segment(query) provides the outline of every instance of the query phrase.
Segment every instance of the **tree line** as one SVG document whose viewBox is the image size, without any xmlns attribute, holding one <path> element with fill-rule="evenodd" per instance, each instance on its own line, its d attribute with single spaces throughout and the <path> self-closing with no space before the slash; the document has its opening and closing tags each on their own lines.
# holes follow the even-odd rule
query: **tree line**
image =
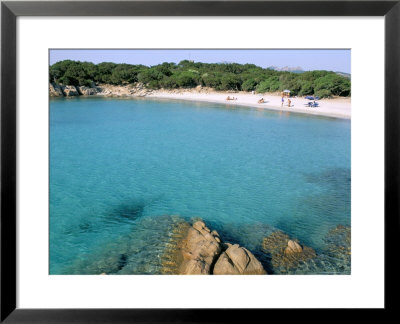
<svg viewBox="0 0 400 324">
<path fill-rule="evenodd" d="M 292 95 L 304 96 L 309 95 L 315 95 L 320 97 L 351 96 L 351 80 L 334 72 L 319 70 L 296 73 L 275 70 L 268 68 L 262 68 L 253 64 L 221 63 L 203 63 L 184 60 L 178 63 L 164 63 L 150 67 L 142 65 L 121 64 L 106 62 L 97 64 L 70 60 L 64 60 L 51 65 L 49 71 L 49 80 L 59 84 L 81 86 L 93 86 L 101 83 L 117 85 L 133 84 L 139 82 L 152 89 L 160 89 L 193 88 L 200 85 L 223 91 L 233 90 L 238 91 L 254 91 L 260 93 L 282 91 L 289 88 Z"/>
</svg>

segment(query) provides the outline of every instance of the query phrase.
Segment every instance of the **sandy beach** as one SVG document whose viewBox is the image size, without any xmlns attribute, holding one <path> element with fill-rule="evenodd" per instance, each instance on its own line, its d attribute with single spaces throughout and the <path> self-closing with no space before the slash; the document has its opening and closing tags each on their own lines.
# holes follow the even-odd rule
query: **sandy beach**
<svg viewBox="0 0 400 324">
<path fill-rule="evenodd" d="M 65 96 L 70 97 L 82 95 L 87 96 L 94 95 L 108 97 L 134 97 L 181 100 L 201 102 L 206 102 L 255 108 L 272 110 L 291 113 L 290 112 L 312 115 L 316 115 L 336 118 L 351 119 L 351 97 L 340 97 L 318 100 L 319 107 L 308 107 L 307 105 L 310 101 L 302 97 L 294 97 L 290 98 L 292 106 L 288 107 L 288 98 L 285 98 L 283 107 L 281 103 L 281 95 L 277 93 L 254 94 L 242 91 L 233 92 L 233 91 L 228 92 L 216 91 L 210 88 L 200 87 L 189 89 L 178 89 L 170 90 L 164 89 L 154 90 L 146 88 L 142 85 L 119 85 L 101 84 L 93 88 L 84 87 L 66 86 L 62 88 L 59 85 L 49 84 L 50 96 Z M 263 103 L 257 103 L 261 98 L 265 99 Z M 228 96 L 235 100 L 227 100 Z"/>
<path fill-rule="evenodd" d="M 291 98 L 291 107 L 288 107 L 288 102 L 286 98 L 283 107 L 281 107 L 281 97 L 277 94 L 253 94 L 246 92 L 219 92 L 201 89 L 190 90 L 154 91 L 146 95 L 146 97 L 162 99 L 171 99 L 210 102 L 231 105 L 235 105 L 287 112 L 291 112 L 347 119 L 351 119 L 351 98 L 345 98 L 323 99 L 318 101 L 319 107 L 312 108 L 305 105 L 310 101 L 299 96 Z M 225 100 L 228 96 L 236 98 L 236 100 Z M 264 98 L 264 103 L 259 104 L 257 100 Z"/>
</svg>

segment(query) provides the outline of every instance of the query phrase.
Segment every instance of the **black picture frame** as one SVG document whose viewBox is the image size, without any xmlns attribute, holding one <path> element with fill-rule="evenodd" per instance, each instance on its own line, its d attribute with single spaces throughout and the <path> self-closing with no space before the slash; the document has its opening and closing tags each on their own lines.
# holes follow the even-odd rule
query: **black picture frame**
<svg viewBox="0 0 400 324">
<path fill-rule="evenodd" d="M 399 200 L 399 166 L 400 146 L 399 142 L 400 116 L 400 0 L 390 1 L 260 1 L 104 1 L 100 2 L 76 1 L 65 2 L 55 1 L 5 1 L 1 3 L 1 243 L 1 322 L 10 323 L 143 323 L 155 323 L 234 322 L 243 315 L 255 321 L 258 316 L 266 316 L 267 309 L 215 309 L 211 311 L 187 309 L 16 309 L 17 292 L 16 281 L 16 192 L 17 188 L 16 175 L 17 152 L 16 97 L 16 19 L 20 16 L 384 16 L 385 20 L 385 180 L 385 310 L 395 310 L 397 305 L 393 297 L 399 282 L 394 263 L 398 256 L 396 240 L 399 236 Z"/>
</svg>

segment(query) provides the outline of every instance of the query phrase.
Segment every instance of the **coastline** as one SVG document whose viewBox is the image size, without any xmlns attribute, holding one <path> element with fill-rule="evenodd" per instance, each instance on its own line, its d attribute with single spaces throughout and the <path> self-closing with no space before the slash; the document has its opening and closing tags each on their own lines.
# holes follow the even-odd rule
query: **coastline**
<svg viewBox="0 0 400 324">
<path fill-rule="evenodd" d="M 118 86 L 105 84 L 101 84 L 93 88 L 83 87 L 66 86 L 66 87 L 50 84 L 50 96 L 55 96 L 60 97 L 65 96 L 69 97 L 78 96 L 128 97 L 182 100 L 186 101 L 214 103 L 227 105 L 247 107 L 289 113 L 295 113 L 344 119 L 351 119 L 351 97 L 342 97 L 330 99 L 322 99 L 318 101 L 319 107 L 312 108 L 305 105 L 310 101 L 302 97 L 296 97 L 290 98 L 291 102 L 290 108 L 286 97 L 282 108 L 281 103 L 281 96 L 277 93 L 252 94 L 252 93 L 241 91 L 220 92 L 210 88 L 200 87 L 189 89 L 181 89 L 165 90 L 167 89 L 154 90 L 148 89 L 139 84 L 133 85 Z M 237 98 L 234 100 L 226 100 L 227 96 Z M 264 103 L 257 103 L 260 98 L 264 98 Z"/>
<path fill-rule="evenodd" d="M 290 98 L 291 102 L 291 107 L 287 107 L 287 98 L 282 108 L 281 105 L 281 96 L 269 93 L 263 94 L 254 94 L 243 92 L 198 92 L 197 91 L 155 91 L 145 96 L 146 97 L 158 99 L 169 99 L 191 101 L 215 103 L 228 105 L 249 107 L 253 108 L 270 110 L 275 111 L 288 112 L 337 118 L 346 119 L 351 119 L 351 98 L 322 99 L 318 101 L 321 107 L 312 108 L 304 106 L 310 101 L 301 97 L 295 98 Z M 265 103 L 260 104 L 256 102 L 264 97 Z M 234 97 L 238 100 L 226 100 L 227 96 Z"/>
</svg>

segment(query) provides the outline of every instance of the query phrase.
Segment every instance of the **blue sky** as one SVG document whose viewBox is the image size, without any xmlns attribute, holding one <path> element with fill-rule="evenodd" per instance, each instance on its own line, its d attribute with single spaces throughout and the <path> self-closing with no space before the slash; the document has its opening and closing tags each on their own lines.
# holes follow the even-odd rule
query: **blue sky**
<svg viewBox="0 0 400 324">
<path fill-rule="evenodd" d="M 192 60 L 196 62 L 213 63 L 229 62 L 242 63 L 251 63 L 265 68 L 271 66 L 276 66 L 280 68 L 287 66 L 292 67 L 300 67 L 304 70 L 322 70 L 337 71 L 351 73 L 350 50 L 344 50 L 340 49 L 336 50 L 273 50 L 232 50 L 228 49 L 216 50 L 197 50 L 192 49 L 178 50 L 155 50 L 109 49 L 106 50 L 94 49 L 89 50 L 63 49 L 50 50 L 50 64 L 67 59 L 92 62 L 94 63 L 109 62 L 135 64 L 141 64 L 150 66 L 165 62 L 172 62 L 177 63 L 185 59 Z"/>
</svg>

